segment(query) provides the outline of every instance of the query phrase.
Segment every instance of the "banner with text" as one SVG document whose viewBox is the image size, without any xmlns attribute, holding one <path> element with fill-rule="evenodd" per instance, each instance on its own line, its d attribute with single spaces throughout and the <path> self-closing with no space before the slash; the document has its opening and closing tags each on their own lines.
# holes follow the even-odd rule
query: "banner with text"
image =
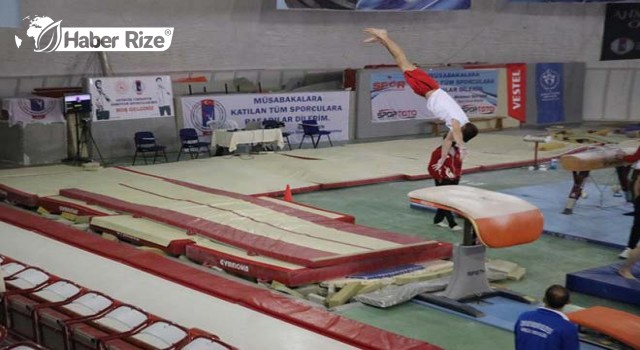
<svg viewBox="0 0 640 350">
<path fill-rule="evenodd" d="M 507 89 L 508 99 L 507 97 L 508 108 L 507 112 L 509 116 L 516 119 L 521 122 L 526 122 L 526 64 L 506 64 L 507 74 Z"/>
<path fill-rule="evenodd" d="M 317 120 L 322 130 L 331 131 L 331 140 L 349 140 L 349 92 L 345 91 L 326 92 L 275 94 L 249 94 L 185 96 L 181 98 L 184 128 L 195 128 L 201 136 L 210 138 L 213 129 L 239 129 L 244 128 L 249 124 L 261 124 L 263 120 L 276 120 L 285 124 L 284 131 L 291 133 L 290 140 L 293 144 L 302 138 L 302 129 L 300 124 L 307 120 Z"/>
<path fill-rule="evenodd" d="M 172 86 L 170 76 L 139 76 L 137 77 L 108 77 L 90 78 L 88 82 L 93 104 L 92 113 L 94 121 L 122 120 L 161 117 L 174 117 Z"/>
<path fill-rule="evenodd" d="M 441 84 L 441 88 L 452 96 L 469 116 L 496 116 L 498 100 L 498 69 L 452 69 L 450 70 L 432 70 L 428 73 Z M 402 72 L 375 73 L 371 74 L 371 86 L 370 90 L 372 107 L 372 122 L 387 122 L 420 119 L 430 119 L 434 118 L 426 108 L 426 98 L 417 95 L 405 81 Z"/>
<path fill-rule="evenodd" d="M 350 0 L 277 0 L 277 9 L 297 9 L 320 10 L 339 10 L 372 11 L 426 11 L 449 10 L 468 9 L 472 0 L 422 0 L 402 1 L 396 0 L 392 1 L 386 0 L 360 0 L 358 1 Z"/>
<path fill-rule="evenodd" d="M 563 122 L 564 118 L 563 90 L 564 86 L 563 75 L 563 65 L 559 63 L 541 63 L 536 65 L 536 89 L 537 111 L 538 111 L 537 120 L 539 124 L 545 124 Z"/>
<path fill-rule="evenodd" d="M 2 100 L 2 109 L 7 112 L 2 114 L 7 118 L 9 126 L 17 125 L 35 124 L 33 123 L 44 124 L 62 122 L 66 122 L 62 110 L 62 101 L 58 98 L 52 98 L 35 96 L 30 98 L 6 98 Z"/>
<path fill-rule="evenodd" d="M 640 3 L 622 3 L 618 4 L 608 4 L 606 10 L 603 39 L 602 44 L 601 60 L 615 60 L 636 59 L 640 59 Z"/>
</svg>

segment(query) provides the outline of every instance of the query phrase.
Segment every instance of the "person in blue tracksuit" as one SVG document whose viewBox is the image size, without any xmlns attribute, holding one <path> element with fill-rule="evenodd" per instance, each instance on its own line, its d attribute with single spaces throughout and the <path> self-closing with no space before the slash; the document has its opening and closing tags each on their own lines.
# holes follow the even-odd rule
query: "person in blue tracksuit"
<svg viewBox="0 0 640 350">
<path fill-rule="evenodd" d="M 515 325 L 514 331 L 515 335 L 515 350 L 579 350 L 578 330 L 576 325 L 570 322 L 566 315 L 561 311 L 565 305 L 569 303 L 569 292 L 565 287 L 558 285 L 553 285 L 546 290 L 544 300 L 545 306 L 532 311 L 526 312 L 521 315 Z"/>
</svg>

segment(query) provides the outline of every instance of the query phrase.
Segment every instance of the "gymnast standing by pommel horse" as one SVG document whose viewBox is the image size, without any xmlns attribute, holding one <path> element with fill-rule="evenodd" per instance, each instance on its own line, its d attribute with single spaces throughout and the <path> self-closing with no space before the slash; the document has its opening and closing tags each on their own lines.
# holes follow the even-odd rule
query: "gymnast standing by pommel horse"
<svg viewBox="0 0 640 350">
<path fill-rule="evenodd" d="M 573 209 L 577 201 L 582 195 L 584 186 L 592 170 L 615 167 L 621 189 L 625 194 L 627 201 L 632 201 L 631 188 L 628 179 L 630 169 L 629 164 L 624 158 L 634 153 L 635 148 L 615 148 L 600 148 L 578 153 L 566 155 L 560 157 L 560 162 L 563 168 L 572 172 L 574 182 L 566 205 L 563 214 L 569 215 L 573 213 Z"/>
<path fill-rule="evenodd" d="M 479 318 L 483 313 L 464 302 L 472 301 L 494 296 L 500 296 L 530 304 L 530 299 L 509 290 L 495 290 L 490 287 L 486 274 L 485 261 L 486 247 L 495 248 L 509 247 L 529 243 L 538 239 L 543 229 L 543 217 L 538 208 L 527 202 L 514 196 L 472 187 L 456 185 L 424 188 L 408 193 L 411 203 L 453 211 L 465 219 L 463 242 L 455 245 L 453 253 L 454 268 L 452 278 L 445 291 L 437 295 L 425 293 L 417 296 L 418 299 Z"/>
</svg>

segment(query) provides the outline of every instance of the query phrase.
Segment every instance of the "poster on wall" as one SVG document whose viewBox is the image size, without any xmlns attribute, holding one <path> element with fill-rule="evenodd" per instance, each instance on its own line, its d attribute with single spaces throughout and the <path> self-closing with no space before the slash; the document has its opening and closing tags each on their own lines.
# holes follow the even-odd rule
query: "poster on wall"
<svg viewBox="0 0 640 350">
<path fill-rule="evenodd" d="M 640 3 L 622 3 L 618 4 L 608 4 L 606 10 L 604 30 L 602 45 L 601 60 L 615 60 L 636 59 L 640 58 Z"/>
<path fill-rule="evenodd" d="M 526 64 L 522 63 L 506 64 L 507 74 L 507 115 L 521 122 L 526 122 L 526 87 L 527 71 Z"/>
<path fill-rule="evenodd" d="M 469 9 L 471 0 L 375 0 L 277 0 L 277 9 L 333 10 L 377 11 L 433 11 Z"/>
<path fill-rule="evenodd" d="M 88 79 L 89 91 L 92 96 L 93 109 L 92 113 L 94 121 L 101 121 L 124 120 L 161 117 L 171 117 L 175 115 L 173 104 L 173 97 L 171 80 L 169 76 L 132 76 L 130 77 L 101 77 Z"/>
<path fill-rule="evenodd" d="M 495 116 L 497 112 L 498 96 L 498 69 L 449 69 L 447 70 L 432 70 L 428 73 L 440 83 L 442 89 L 452 96 L 469 116 Z M 426 108 L 426 100 L 422 97 L 417 95 L 405 81 L 402 72 L 393 72 L 375 73 L 371 74 L 371 86 L 370 90 L 372 111 L 372 121 L 376 123 L 434 118 Z"/>
<path fill-rule="evenodd" d="M 181 102 L 183 118 L 183 127 L 196 129 L 200 136 L 210 139 L 213 129 L 242 129 L 251 125 L 261 125 L 263 120 L 275 120 L 285 124 L 283 130 L 291 133 L 290 140 L 293 144 L 302 138 L 302 130 L 300 124 L 307 120 L 317 120 L 322 130 L 331 131 L 331 140 L 349 140 L 349 91 L 337 91 L 335 92 L 321 92 L 274 94 L 203 95 L 199 96 L 185 96 L 181 98 Z"/>
<path fill-rule="evenodd" d="M 559 63 L 541 63 L 536 65 L 536 89 L 537 111 L 538 111 L 537 120 L 539 124 L 545 124 L 563 122 L 564 118 L 563 89 L 564 89 L 563 72 L 563 65 Z"/>
<path fill-rule="evenodd" d="M 62 101 L 58 98 L 38 97 L 27 98 L 6 98 L 2 100 L 2 114 L 11 126 L 18 124 L 22 126 L 29 124 L 36 124 L 63 123 L 65 120 L 62 109 Z"/>
</svg>

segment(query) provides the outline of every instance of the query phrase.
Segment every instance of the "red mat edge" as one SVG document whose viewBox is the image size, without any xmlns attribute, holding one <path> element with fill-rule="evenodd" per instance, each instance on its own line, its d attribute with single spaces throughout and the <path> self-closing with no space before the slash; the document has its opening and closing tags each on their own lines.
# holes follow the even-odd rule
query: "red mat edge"
<svg viewBox="0 0 640 350">
<path fill-rule="evenodd" d="M 130 266 L 181 285 L 248 308 L 356 347 L 367 349 L 417 349 L 434 350 L 442 348 L 418 340 L 409 338 L 333 314 L 321 309 L 309 306 L 273 292 L 246 285 L 204 272 L 170 260 L 156 254 L 142 251 L 94 236 L 59 223 L 4 205 L 0 205 L 0 220 L 95 254 Z"/>
</svg>

